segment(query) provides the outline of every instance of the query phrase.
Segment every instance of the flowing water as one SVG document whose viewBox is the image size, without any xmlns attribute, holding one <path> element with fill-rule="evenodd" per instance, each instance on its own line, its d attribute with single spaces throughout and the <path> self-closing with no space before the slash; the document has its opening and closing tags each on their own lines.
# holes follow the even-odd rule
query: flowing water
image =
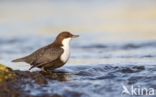
<svg viewBox="0 0 156 97">
<path fill-rule="evenodd" d="M 129 87 L 133 85 L 138 88 L 139 87 L 153 88 L 156 89 L 156 75 L 155 77 L 156 71 L 156 40 L 146 41 L 125 42 L 119 43 L 101 43 L 97 41 L 93 43 L 89 41 L 85 37 L 82 33 L 81 38 L 73 40 L 71 46 L 71 57 L 69 62 L 63 67 L 57 70 L 61 71 L 66 72 L 63 81 L 55 80 L 49 80 L 47 85 L 35 85 L 35 88 L 28 85 L 26 89 L 32 90 L 30 94 L 33 96 L 38 95 L 48 94 L 59 95 L 63 95 L 69 97 L 81 96 L 84 97 L 115 97 L 116 95 L 121 96 L 122 88 L 123 84 Z M 1 47 L 0 52 L 1 56 L 0 58 L 2 63 L 14 69 L 28 70 L 29 65 L 22 63 L 11 63 L 10 61 L 13 59 L 24 56 L 37 49 L 38 48 L 51 42 L 51 38 L 47 37 L 37 37 L 33 36 L 33 37 L 14 38 L 0 39 Z M 95 34 L 94 37 L 90 36 L 90 40 L 97 36 Z M 33 71 L 38 71 L 38 69 L 34 69 Z M 130 97 L 125 94 L 124 97 Z"/>
<path fill-rule="evenodd" d="M 128 9 L 126 5 L 131 5 L 136 3 L 129 0 L 126 2 L 101 2 L 93 2 L 93 1 L 89 3 L 90 6 L 87 6 L 88 2 L 83 1 L 79 2 L 71 2 L 70 0 L 67 2 L 58 2 L 54 0 L 53 2 L 40 2 L 36 3 L 32 2 L 31 3 L 23 2 L 1 2 L 1 12 L 5 13 L 1 15 L 0 30 L 0 63 L 17 70 L 27 71 L 30 66 L 25 63 L 12 63 L 11 60 L 21 57 L 25 56 L 36 50 L 41 47 L 46 45 L 52 42 L 55 38 L 58 33 L 57 32 L 68 29 L 72 32 L 80 35 L 80 37 L 72 40 L 71 45 L 71 56 L 69 62 L 64 66 L 56 70 L 65 72 L 64 79 L 60 80 L 49 80 L 48 84 L 40 85 L 35 83 L 33 88 L 29 84 L 24 90 L 30 90 L 30 96 L 40 96 L 48 94 L 58 96 L 75 97 L 79 96 L 84 97 L 133 97 L 128 94 L 122 94 L 123 86 L 127 86 L 129 90 L 133 86 L 137 88 L 151 88 L 155 89 L 155 94 L 156 96 L 156 40 L 155 17 L 151 16 L 156 14 L 153 12 L 156 9 L 154 5 L 155 1 L 152 3 L 146 2 L 143 0 L 142 5 L 137 2 L 138 6 L 136 11 L 132 8 Z M 138 25 L 132 26 L 137 22 L 134 23 L 130 21 L 137 21 Z M 138 17 L 136 16 L 134 17 L 126 14 L 136 15 L 137 12 Z M 40 71 L 36 68 L 31 71 Z M 144 95 L 140 97 L 150 97 L 144 94 Z M 149 9 L 150 11 L 147 17 L 146 11 L 147 13 Z M 71 6 L 66 7 L 64 3 Z M 144 8 L 145 5 L 145 9 L 140 9 L 140 7 Z M 16 3 L 20 5 L 16 7 Z M 101 14 L 102 10 L 105 13 Z M 108 7 L 110 10 L 106 11 Z M 53 12 L 51 14 L 49 9 Z M 116 14 L 114 9 L 117 10 Z M 130 13 L 125 12 L 128 10 Z M 95 18 L 95 21 L 91 20 Z M 132 95 L 134 97 L 137 95 Z M 136 13 L 133 13 L 134 10 Z M 152 97 L 156 97 L 154 96 L 149 96 Z M 143 17 L 139 17 L 141 15 Z M 85 15 L 78 15 L 83 14 Z M 143 23 L 139 22 L 142 21 Z"/>
</svg>

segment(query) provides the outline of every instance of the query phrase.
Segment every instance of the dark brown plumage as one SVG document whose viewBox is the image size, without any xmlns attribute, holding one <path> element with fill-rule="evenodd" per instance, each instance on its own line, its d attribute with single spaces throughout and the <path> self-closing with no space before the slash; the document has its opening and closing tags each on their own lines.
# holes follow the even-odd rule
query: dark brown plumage
<svg viewBox="0 0 156 97">
<path fill-rule="evenodd" d="M 62 66 L 68 61 L 65 61 L 65 62 L 61 60 L 61 56 L 65 51 L 62 47 L 64 46 L 63 41 L 65 39 L 70 38 L 74 38 L 79 36 L 77 35 L 73 35 L 69 32 L 63 32 L 61 33 L 57 36 L 55 41 L 53 43 L 41 48 L 29 55 L 25 57 L 14 60 L 11 62 L 25 62 L 33 66 L 28 70 L 30 70 L 35 67 L 41 68 L 43 70 L 41 71 L 46 71 L 48 69 L 54 69 Z"/>
</svg>

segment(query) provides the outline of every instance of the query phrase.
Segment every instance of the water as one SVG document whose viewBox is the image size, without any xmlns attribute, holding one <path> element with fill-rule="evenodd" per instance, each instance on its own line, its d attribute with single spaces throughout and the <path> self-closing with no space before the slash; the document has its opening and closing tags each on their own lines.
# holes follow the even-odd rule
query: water
<svg viewBox="0 0 156 97">
<path fill-rule="evenodd" d="M 72 39 L 71 50 L 71 57 L 69 62 L 64 66 L 57 70 L 66 72 L 63 78 L 63 81 L 55 80 L 49 80 L 47 84 L 42 84 L 44 85 L 34 83 L 34 86 L 28 85 L 26 89 L 31 90 L 30 94 L 31 96 L 40 95 L 50 94 L 57 95 L 62 95 L 70 97 L 80 96 L 85 97 L 104 97 L 102 96 L 109 97 L 114 97 L 117 95 L 122 96 L 121 91 L 122 93 L 122 84 L 126 85 L 127 87 L 133 85 L 136 87 L 141 86 L 141 87 L 152 88 L 156 89 L 155 85 L 156 57 L 156 40 L 144 41 L 121 42 L 121 43 L 117 42 L 107 43 L 101 43 L 97 41 L 91 42 L 84 38 L 83 33 L 80 39 Z M 14 69 L 19 70 L 28 70 L 29 67 L 30 66 L 24 63 L 11 63 L 10 61 L 13 59 L 24 56 L 37 49 L 52 42 L 53 38 L 49 37 L 33 36 L 31 37 L 25 37 L 21 38 L 17 37 L 13 38 L 1 38 L 0 41 L 1 45 L 0 52 L 1 56 L 0 59 L 2 63 Z M 130 96 L 125 94 L 124 97 L 128 97 Z M 33 71 L 38 71 L 38 69 L 34 69 Z M 96 35 L 93 36 L 96 37 Z"/>
<path fill-rule="evenodd" d="M 154 0 L 148 1 L 144 0 L 140 1 L 132 0 L 122 1 L 110 1 L 100 0 L 96 2 L 78 1 L 70 1 L 66 2 L 64 1 L 60 2 L 53 0 L 55 1 L 37 2 L 7 2 L 1 1 L 0 6 L 1 11 L 0 20 L 0 63 L 12 68 L 12 69 L 17 70 L 27 71 L 30 66 L 25 63 L 12 63 L 11 60 L 28 55 L 39 48 L 52 42 L 57 34 L 61 31 L 68 30 L 75 34 L 79 34 L 80 37 L 72 40 L 71 47 L 71 56 L 69 62 L 64 66 L 56 70 L 67 72 L 60 76 L 56 76 L 56 79 L 50 79 L 47 77 L 44 78 L 49 80 L 47 84 L 41 83 L 28 84 L 25 86 L 25 90 L 30 90 L 30 96 L 42 96 L 49 95 L 73 97 L 79 96 L 84 97 L 132 97 L 126 94 L 122 94 L 122 85 L 129 87 L 133 86 L 137 87 L 154 88 L 156 93 L 156 55 L 156 49 L 155 9 L 156 9 Z M 31 71 L 40 71 L 36 68 Z M 145 95 L 143 97 L 150 97 Z"/>
</svg>

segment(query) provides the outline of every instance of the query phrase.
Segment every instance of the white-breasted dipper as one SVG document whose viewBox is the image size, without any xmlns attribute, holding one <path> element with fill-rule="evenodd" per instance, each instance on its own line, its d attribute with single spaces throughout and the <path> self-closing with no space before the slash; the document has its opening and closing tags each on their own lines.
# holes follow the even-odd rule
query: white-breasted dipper
<svg viewBox="0 0 156 97">
<path fill-rule="evenodd" d="M 66 32 L 61 32 L 56 38 L 56 40 L 52 43 L 46 46 L 41 48 L 29 55 L 25 57 L 14 60 L 11 62 L 25 62 L 31 65 L 32 65 L 30 69 L 28 70 L 30 70 L 35 67 L 41 68 L 42 71 L 45 72 L 49 69 L 53 69 L 58 68 L 64 65 L 68 60 L 70 56 L 70 42 L 72 38 L 75 38 L 80 36 L 78 35 L 74 35 L 69 32 L 65 31 Z"/>
</svg>

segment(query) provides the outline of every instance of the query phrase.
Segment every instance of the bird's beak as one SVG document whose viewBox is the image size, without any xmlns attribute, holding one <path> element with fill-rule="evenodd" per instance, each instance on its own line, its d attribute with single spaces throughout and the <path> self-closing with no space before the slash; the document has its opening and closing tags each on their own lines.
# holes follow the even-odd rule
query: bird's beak
<svg viewBox="0 0 156 97">
<path fill-rule="evenodd" d="M 72 38 L 76 38 L 80 36 L 79 35 L 73 35 Z"/>
</svg>

